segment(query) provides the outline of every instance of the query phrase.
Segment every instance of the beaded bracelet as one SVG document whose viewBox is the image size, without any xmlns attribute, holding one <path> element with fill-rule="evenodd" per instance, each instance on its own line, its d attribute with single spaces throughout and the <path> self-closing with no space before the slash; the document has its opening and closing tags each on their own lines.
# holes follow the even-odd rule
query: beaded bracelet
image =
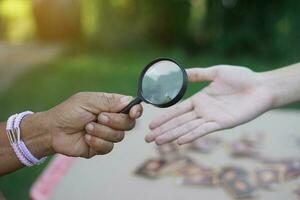
<svg viewBox="0 0 300 200">
<path fill-rule="evenodd" d="M 22 164 L 23 164 L 29 167 L 34 165 L 38 165 L 42 163 L 46 160 L 47 157 L 46 157 L 39 159 L 37 158 L 33 155 L 31 153 L 22 140 L 21 136 L 21 132 L 20 125 L 22 121 L 22 120 L 25 116 L 33 114 L 33 112 L 29 111 L 24 112 L 19 114 L 16 114 L 10 117 L 7 122 L 7 126 L 6 129 L 9 140 L 12 147 L 16 155 Z"/>
<path fill-rule="evenodd" d="M 6 130 L 8 138 L 13 150 L 15 153 L 17 157 L 20 161 L 23 164 L 27 166 L 32 166 L 32 163 L 25 158 L 18 147 L 17 143 L 18 139 L 15 134 L 13 130 L 13 127 L 17 114 L 16 114 L 12 116 L 7 120 Z"/>
</svg>

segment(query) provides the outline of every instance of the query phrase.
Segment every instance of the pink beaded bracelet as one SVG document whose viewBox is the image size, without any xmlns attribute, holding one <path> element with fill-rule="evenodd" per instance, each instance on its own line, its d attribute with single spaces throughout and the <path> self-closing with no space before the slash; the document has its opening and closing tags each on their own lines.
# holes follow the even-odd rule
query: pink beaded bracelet
<svg viewBox="0 0 300 200">
<path fill-rule="evenodd" d="M 20 151 L 17 144 L 18 139 L 14 133 L 13 131 L 13 127 L 15 120 L 17 116 L 17 114 L 15 114 L 8 119 L 6 127 L 7 135 L 9 139 L 11 145 L 17 157 L 20 161 L 23 164 L 27 166 L 32 166 L 32 162 L 31 164 L 23 155 Z"/>
<path fill-rule="evenodd" d="M 43 163 L 46 159 L 46 157 L 39 159 L 37 158 L 33 155 L 31 153 L 22 140 L 21 135 L 20 125 L 22 121 L 22 120 L 25 116 L 33 114 L 33 112 L 29 111 L 27 111 L 22 113 L 13 115 L 8 119 L 6 128 L 7 134 L 8 137 L 11 145 L 16 155 L 22 164 L 23 164 L 29 167 L 35 165 L 37 165 Z"/>
</svg>

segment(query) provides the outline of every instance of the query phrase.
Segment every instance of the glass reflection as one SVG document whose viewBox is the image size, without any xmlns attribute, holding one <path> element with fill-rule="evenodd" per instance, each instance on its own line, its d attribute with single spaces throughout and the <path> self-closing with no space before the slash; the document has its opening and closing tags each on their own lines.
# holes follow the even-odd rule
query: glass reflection
<svg viewBox="0 0 300 200">
<path fill-rule="evenodd" d="M 181 90 L 183 83 L 183 75 L 181 70 L 179 66 L 173 62 L 163 60 L 165 61 L 160 61 L 156 63 L 151 67 L 147 71 L 144 76 L 142 84 L 142 94 L 145 99 L 151 103 L 156 104 L 164 104 L 169 102 L 175 98 Z"/>
</svg>

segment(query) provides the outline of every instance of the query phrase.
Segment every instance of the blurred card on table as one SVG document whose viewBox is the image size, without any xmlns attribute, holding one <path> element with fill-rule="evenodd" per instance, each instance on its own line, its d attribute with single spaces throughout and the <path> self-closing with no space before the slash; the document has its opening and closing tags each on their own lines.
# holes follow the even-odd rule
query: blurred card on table
<svg viewBox="0 0 300 200">
<path fill-rule="evenodd" d="M 284 175 L 284 179 L 288 180 L 293 179 L 295 179 L 299 177 L 300 175 L 300 159 L 290 159 L 292 160 L 285 161 L 280 163 L 279 166 L 281 170 L 283 170 Z"/>
<path fill-rule="evenodd" d="M 221 141 L 219 138 L 206 136 L 207 137 L 203 137 L 195 141 L 190 145 L 190 149 L 201 153 L 209 153 L 213 151 Z"/>
<path fill-rule="evenodd" d="M 233 179 L 235 180 L 226 181 L 223 186 L 224 186 L 225 190 L 229 192 L 235 199 L 245 199 L 254 198 L 256 195 L 256 191 L 254 187 L 248 181 L 244 179 Z"/>
<path fill-rule="evenodd" d="M 140 166 L 135 172 L 137 175 L 144 176 L 150 178 L 157 178 L 161 173 L 162 168 L 166 165 L 167 161 L 162 159 L 149 159 Z"/>
<path fill-rule="evenodd" d="M 295 190 L 294 191 L 294 192 L 298 198 L 299 200 L 300 198 L 300 187 L 299 187 Z"/>
<path fill-rule="evenodd" d="M 187 175 L 182 177 L 178 179 L 178 183 L 182 185 L 193 185 L 210 186 L 214 186 L 216 183 L 216 175 L 214 171 L 215 170 L 209 169 L 202 169 L 202 170 L 197 172 L 192 175 Z"/>
<path fill-rule="evenodd" d="M 233 157 L 241 157 L 254 158 L 259 156 L 259 153 L 256 148 L 255 148 L 251 145 L 245 142 L 239 140 L 231 143 L 229 147 L 230 148 L 230 152 Z"/>
<path fill-rule="evenodd" d="M 281 170 L 277 168 L 269 168 L 265 169 L 257 169 L 255 172 L 255 177 L 258 188 L 259 187 L 272 190 L 277 189 L 278 186 L 282 179 L 282 175 L 283 175 Z"/>
<path fill-rule="evenodd" d="M 228 167 L 224 167 L 219 171 L 218 176 L 218 180 L 221 184 L 228 181 L 233 180 L 239 179 L 243 179 L 247 178 L 249 174 L 248 174 L 247 170 L 241 167 L 229 166 Z"/>
<path fill-rule="evenodd" d="M 181 155 L 179 150 L 180 150 L 177 144 L 173 143 L 168 143 L 170 144 L 165 144 L 157 146 L 156 148 L 160 157 L 164 159 L 170 160 L 178 158 Z"/>
<path fill-rule="evenodd" d="M 194 160 L 187 156 L 181 156 L 172 160 L 168 160 L 168 161 L 161 171 L 161 174 L 166 175 L 178 175 L 182 169 L 183 169 L 187 166 L 195 163 Z"/>
</svg>

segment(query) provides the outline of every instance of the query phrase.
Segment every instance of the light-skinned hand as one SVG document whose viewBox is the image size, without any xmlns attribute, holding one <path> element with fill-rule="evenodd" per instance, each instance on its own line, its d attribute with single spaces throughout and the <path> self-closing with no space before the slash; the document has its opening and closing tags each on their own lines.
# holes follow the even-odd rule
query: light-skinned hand
<svg viewBox="0 0 300 200">
<path fill-rule="evenodd" d="M 247 68 L 227 65 L 219 65 L 207 68 L 193 68 L 187 70 L 188 76 L 190 82 L 195 82 L 212 81 L 209 85 L 188 99 L 166 110 L 163 114 L 152 121 L 149 126 L 151 131 L 146 137 L 146 142 L 151 142 L 155 141 L 158 144 L 165 144 L 177 140 L 178 144 L 182 144 L 189 143 L 199 138 L 208 134 L 219 130 L 231 128 L 249 121 L 255 118 L 269 109 L 272 104 L 272 96 L 269 89 L 264 86 L 261 74 L 254 72 Z"/>
</svg>

